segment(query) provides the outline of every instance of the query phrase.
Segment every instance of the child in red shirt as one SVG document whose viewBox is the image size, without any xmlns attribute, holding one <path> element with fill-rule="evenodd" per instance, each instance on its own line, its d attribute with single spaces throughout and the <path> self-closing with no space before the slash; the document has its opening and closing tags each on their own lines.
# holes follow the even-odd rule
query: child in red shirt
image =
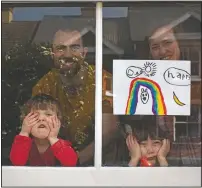
<svg viewBox="0 0 202 188">
<path fill-rule="evenodd" d="M 61 114 L 60 106 L 57 101 L 48 95 L 42 94 L 36 96 L 32 98 L 23 106 L 22 111 L 21 119 L 23 120 L 21 131 L 15 138 L 11 150 L 10 155 L 10 159 L 13 165 L 18 166 L 22 166 L 26 165 L 33 166 L 56 166 L 58 162 L 62 166 L 76 166 L 78 157 L 77 158 L 77 154 L 71 146 L 71 142 L 58 138 L 58 134 L 60 129 L 62 119 Z"/>
</svg>

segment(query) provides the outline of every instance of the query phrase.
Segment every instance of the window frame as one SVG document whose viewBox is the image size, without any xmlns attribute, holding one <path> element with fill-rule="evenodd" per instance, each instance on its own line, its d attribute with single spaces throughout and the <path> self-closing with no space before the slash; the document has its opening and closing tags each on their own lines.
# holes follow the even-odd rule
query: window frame
<svg viewBox="0 0 202 188">
<path fill-rule="evenodd" d="M 192 120 L 192 122 L 188 120 L 188 116 L 184 116 L 186 117 L 186 121 L 177 121 L 175 116 L 174 118 L 174 131 L 175 129 L 174 135 L 175 133 L 174 137 L 176 141 L 177 136 L 176 129 L 176 124 L 186 124 L 186 136 L 189 136 L 188 129 L 189 129 L 188 127 L 190 126 L 189 123 L 192 124 L 197 124 L 198 128 L 198 133 L 197 137 L 200 136 L 200 131 L 201 125 L 200 127 L 201 123 L 201 118 L 200 113 L 201 115 L 201 109 L 199 104 L 191 104 L 191 108 L 192 106 L 196 106 L 197 107 L 199 111 L 198 112 L 198 122 L 193 122 Z"/>
<path fill-rule="evenodd" d="M 2 185 L 5 186 L 121 186 L 166 186 L 189 186 L 193 187 L 196 186 L 200 186 L 201 182 L 201 167 L 160 167 L 146 168 L 132 167 L 128 168 L 122 167 L 104 167 L 97 169 L 93 167 L 79 167 L 75 168 L 69 167 L 28 167 L 2 167 Z M 146 177 L 146 181 L 141 177 Z"/>
<path fill-rule="evenodd" d="M 163 185 L 172 186 L 201 186 L 201 167 L 182 167 L 172 167 L 173 168 L 165 167 L 142 168 L 134 167 L 127 168 L 123 167 L 102 167 L 101 161 L 102 161 L 102 116 L 102 45 L 102 8 L 103 4 L 102 1 L 96 3 L 96 87 L 96 103 L 95 126 L 95 167 L 78 167 L 74 168 L 70 167 L 16 167 L 2 166 L 2 186 L 121 186 L 165 186 Z M 147 176 L 146 181 L 141 177 L 144 177 Z M 136 1 L 131 0 L 132 3 Z M 161 178 L 156 178 L 155 176 L 159 177 Z"/>
<path fill-rule="evenodd" d="M 193 63 L 198 64 L 199 74 L 197 75 L 192 75 L 191 78 L 192 81 L 200 81 L 201 79 L 201 54 L 199 49 L 198 53 L 199 59 L 198 61 L 191 61 L 191 65 Z M 183 43 L 181 41 L 181 49 L 182 49 L 184 50 L 180 52 L 183 53 L 181 52 L 186 53 L 187 53 L 188 58 L 189 60 L 190 55 L 190 51 L 191 47 L 189 46 L 187 45 L 189 44 Z M 200 46 L 199 42 L 197 45 Z"/>
</svg>

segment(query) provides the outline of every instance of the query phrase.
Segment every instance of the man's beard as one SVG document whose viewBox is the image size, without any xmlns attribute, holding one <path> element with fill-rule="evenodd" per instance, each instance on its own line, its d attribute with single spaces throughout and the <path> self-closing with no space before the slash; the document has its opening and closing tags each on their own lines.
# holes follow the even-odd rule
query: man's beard
<svg viewBox="0 0 202 188">
<path fill-rule="evenodd" d="M 58 58 L 60 59 L 55 60 L 55 67 L 59 69 L 61 74 L 63 74 L 68 77 L 72 77 L 76 75 L 79 71 L 81 67 L 81 62 L 82 64 L 83 60 L 79 59 L 76 57 L 67 57 L 69 58 L 64 57 L 62 58 Z"/>
</svg>

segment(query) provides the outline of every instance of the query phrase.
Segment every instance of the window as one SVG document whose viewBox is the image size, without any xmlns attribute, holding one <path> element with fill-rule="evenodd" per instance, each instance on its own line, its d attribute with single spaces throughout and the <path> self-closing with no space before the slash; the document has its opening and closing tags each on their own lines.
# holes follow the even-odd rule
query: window
<svg viewBox="0 0 202 188">
<path fill-rule="evenodd" d="M 176 141 L 178 141 L 183 137 L 198 138 L 199 141 L 200 139 L 201 121 L 201 106 L 199 105 L 192 105 L 191 108 L 191 116 L 176 116 L 175 119 L 175 127 Z"/>
<path fill-rule="evenodd" d="M 186 47 L 182 47 L 182 53 L 181 51 L 182 57 L 185 60 L 191 60 L 191 74 L 193 78 L 196 77 L 200 77 L 201 75 L 201 57 L 200 46 L 197 48 L 192 46 L 188 46 Z"/>
<path fill-rule="evenodd" d="M 12 12 L 9 4 L 3 4 L 4 8 L 7 12 L 2 12 L 3 19 L 6 23 L 2 27 L 2 44 L 4 53 L 14 45 L 18 44 L 18 48 L 11 53 L 18 53 L 14 59 L 9 53 L 5 57 L 6 61 L 2 62 L 2 68 L 8 72 L 2 71 L 2 106 L 4 106 L 2 118 L 2 154 L 8 157 L 10 150 L 4 145 L 11 145 L 16 134 L 18 134 L 20 129 L 15 129 L 16 122 L 19 122 L 19 107 L 31 96 L 32 90 L 30 83 L 36 84 L 36 78 L 41 78 L 51 69 L 50 64 L 51 58 L 49 51 L 55 29 L 59 27 L 66 28 L 65 26 L 78 30 L 83 35 L 85 46 L 89 48 L 89 54 L 85 60 L 91 65 L 96 65 L 95 74 L 95 82 L 91 84 L 92 87 L 96 86 L 94 95 L 88 91 L 86 96 L 91 98 L 90 102 L 95 101 L 92 108 L 87 108 L 87 110 L 96 115 L 90 118 L 95 120 L 95 125 L 86 130 L 87 133 L 93 133 L 89 136 L 84 135 L 85 130 L 71 130 L 77 133 L 74 138 L 77 142 L 77 146 L 74 150 L 82 150 L 82 143 L 88 145 L 93 154 L 86 149 L 82 157 L 85 165 L 76 168 L 70 167 L 27 167 L 29 166 L 20 167 L 8 166 L 8 161 L 2 160 L 2 174 L 3 186 L 11 186 L 15 185 L 22 186 L 85 186 L 102 186 L 117 185 L 142 186 L 146 185 L 159 186 L 167 185 L 169 186 L 178 185 L 195 186 L 200 184 L 200 168 L 190 168 L 184 167 L 182 173 L 182 169 L 177 167 L 169 168 L 157 168 L 159 167 L 148 168 L 122 167 L 128 165 L 129 157 L 129 152 L 125 144 L 126 134 L 135 129 L 142 119 L 142 115 L 136 116 L 123 116 L 116 119 L 110 119 L 108 115 L 111 113 L 111 108 L 118 93 L 113 92 L 114 83 L 113 80 L 113 60 L 147 59 L 151 55 L 148 48 L 148 38 L 154 28 L 158 27 L 157 23 L 160 24 L 172 23 L 175 19 L 186 13 L 189 3 L 182 4 L 170 3 L 169 6 L 164 3 L 151 2 L 141 3 L 134 2 L 129 4 L 121 3 L 112 4 L 97 2 L 96 5 L 87 3 L 78 4 L 68 2 L 63 4 L 57 3 L 53 5 L 48 3 L 40 4 L 12 4 L 12 6 L 23 7 L 20 12 L 15 11 L 15 14 L 22 24 L 18 30 L 15 22 L 11 21 Z M 27 9 L 26 13 L 32 11 L 34 16 L 37 12 L 37 17 L 35 21 L 22 21 L 22 17 L 29 18 L 25 16 L 20 16 L 28 6 L 33 6 L 33 9 Z M 21 49 L 27 42 L 39 43 L 44 40 L 49 41 L 45 50 L 39 44 L 39 48 L 30 48 L 30 43 L 25 48 Z M 153 181 L 153 176 L 148 176 L 146 182 L 141 180 L 146 174 L 154 174 L 160 177 L 158 181 Z M 76 51 L 82 49 L 77 45 L 66 47 L 67 53 L 69 50 Z M 76 105 L 80 110 L 83 104 L 84 99 L 79 101 Z M 19 30 L 20 36 L 12 38 L 12 33 Z M 196 134 L 194 129 L 189 132 L 189 126 L 187 131 L 191 135 Z M 39 60 L 43 62 L 43 71 L 38 64 Z M 155 127 L 155 131 L 161 136 L 161 130 Z M 36 11 L 39 6 L 44 6 L 47 10 L 44 9 Z M 8 96 L 6 92 L 12 95 L 12 100 L 8 100 Z M 64 46 L 60 46 L 58 53 L 64 50 Z M 120 80 L 120 86 L 125 89 L 121 84 L 121 79 L 120 75 L 116 75 Z M 11 27 L 10 21 L 15 25 L 14 29 L 9 28 Z M 27 71 L 29 78 L 28 80 L 23 71 Z M 167 7 L 171 8 L 167 11 L 160 11 Z M 25 69 L 19 68 L 21 61 Z M 151 116 L 151 122 L 155 121 L 155 116 Z M 190 119 L 190 123 L 197 124 L 194 120 Z M 10 61 L 11 67 L 4 63 Z M 161 123 L 162 129 L 168 129 Z M 84 120 L 79 119 L 80 123 L 84 124 Z M 157 22 L 158 18 L 162 18 L 161 22 Z M 86 159 L 86 156 L 90 156 L 91 160 Z M 19 181 L 19 177 L 24 177 L 24 179 Z M 27 23 L 30 27 L 23 27 Z M 35 61 L 34 68 L 30 68 Z M 19 51 L 21 56 L 24 53 L 23 59 L 19 55 Z M 11 112 L 16 115 L 10 116 Z M 144 133 L 149 131 L 143 129 Z M 15 88 L 14 84 L 20 87 Z M 30 50 L 34 50 L 31 55 Z M 103 75 L 107 76 L 103 80 Z M 73 117 L 78 117 L 76 113 Z M 170 131 L 173 127 L 168 127 Z M 116 134 L 114 134 L 114 130 L 117 130 Z M 9 41 L 4 42 L 5 38 Z M 29 80 L 31 83 L 24 82 Z M 164 14 L 159 16 L 160 12 Z M 130 127 L 125 126 L 128 123 Z M 67 6 L 68 10 L 64 10 Z M 37 52 L 41 52 L 39 56 Z M 15 60 L 18 64 L 14 64 Z M 29 66 L 26 62 L 30 62 Z M 134 176 L 136 177 L 135 183 Z"/>
<path fill-rule="evenodd" d="M 201 165 L 200 152 L 201 154 L 201 137 L 200 139 L 201 133 L 200 134 L 201 128 L 201 109 L 200 105 L 192 105 L 191 108 L 191 116 L 176 116 L 175 119 L 175 137 L 176 139 L 174 143 L 174 147 L 178 148 L 178 152 L 179 152 L 183 160 L 181 162 L 183 166 L 196 166 Z M 177 158 L 177 154 L 175 154 L 176 159 Z"/>
<path fill-rule="evenodd" d="M 84 167 L 87 166 L 94 166 L 94 147 L 90 147 L 90 153 L 85 151 L 86 146 L 94 143 L 95 95 L 95 76 L 94 72 L 95 68 L 95 14 L 88 15 L 87 12 L 95 12 L 95 7 L 93 3 L 87 7 L 67 7 L 47 7 L 36 7 L 40 6 L 34 3 L 35 7 L 9 7 L 9 4 L 5 4 L 3 11 L 3 30 L 2 39 L 4 46 L 2 53 L 4 58 L 2 61 L 3 74 L 2 78 L 3 86 L 3 90 L 2 94 L 4 110 L 2 114 L 3 123 L 2 128 L 2 164 L 6 165 L 51 166 L 57 163 L 64 165 L 57 157 L 53 156 L 52 163 L 47 159 L 44 152 L 42 159 L 37 142 L 33 142 L 40 137 L 35 135 L 34 130 L 39 128 L 43 130 L 44 137 L 48 144 L 47 148 L 41 149 L 47 152 L 51 149 L 48 146 L 50 144 L 48 136 L 51 128 L 46 125 L 38 126 L 36 123 L 31 130 L 25 132 L 31 142 L 31 138 L 33 143 L 30 147 L 30 153 L 33 152 L 36 159 L 32 159 L 31 154 L 28 159 L 21 161 L 16 161 L 18 154 L 27 152 L 15 152 L 15 148 L 19 149 L 22 146 L 17 144 L 11 145 L 18 139 L 16 135 L 23 139 L 24 134 L 22 114 L 27 116 L 33 108 L 26 107 L 27 102 L 33 95 L 33 98 L 28 103 L 33 104 L 33 100 L 38 100 L 37 97 L 41 98 L 44 104 L 48 101 L 52 104 L 55 99 L 60 103 L 61 111 L 62 116 L 60 130 L 57 136 L 60 140 L 58 141 L 67 140 L 71 142 L 74 153 L 79 152 L 79 164 Z M 78 75 L 77 84 L 68 84 L 68 74 Z M 47 122 L 50 117 L 46 114 L 46 118 L 39 113 L 39 121 Z M 43 110 L 38 106 L 34 113 Z M 48 97 L 40 96 L 45 93 Z M 35 165 L 31 163 L 36 160 Z M 76 122 L 76 126 L 72 125 Z M 84 151 L 83 155 L 81 151 Z"/>
<path fill-rule="evenodd" d="M 103 149 L 103 166 L 125 166 L 130 160 L 130 158 L 127 144 L 123 144 L 126 140 L 127 133 L 132 133 L 139 132 L 143 135 L 148 131 L 146 127 L 141 131 L 139 131 L 139 127 L 144 118 L 136 116 L 132 117 L 128 114 L 124 116 L 128 108 L 122 108 L 130 103 L 132 97 L 129 99 L 132 89 L 135 90 L 130 84 L 137 78 L 141 77 L 141 71 L 138 72 L 138 68 L 145 67 L 145 72 L 147 68 L 155 74 L 156 74 L 156 68 L 153 64 L 154 60 L 170 59 L 181 60 L 191 60 L 191 76 L 200 76 L 199 70 L 200 64 L 200 31 L 198 27 L 200 20 L 195 14 L 183 9 L 170 4 L 170 7 L 162 7 L 163 12 L 159 13 L 159 8 L 155 4 L 145 3 L 137 6 L 133 5 L 128 6 L 127 16 L 124 17 L 120 15 L 118 19 L 109 19 L 103 18 L 103 39 L 108 39 L 108 43 L 113 43 L 108 47 L 115 52 L 113 56 L 103 53 L 103 68 L 112 74 L 111 79 L 111 85 L 109 80 L 110 76 L 107 77 L 104 81 L 104 90 L 106 90 L 104 98 L 106 98 L 113 103 L 113 109 L 115 114 L 120 116 L 120 126 L 123 136 L 119 141 L 116 147 L 108 146 L 110 151 L 116 150 L 112 154 L 104 157 L 106 149 Z M 150 126 L 149 128 L 153 135 L 166 138 L 170 137 L 172 141 L 173 133 L 173 119 L 169 117 L 157 117 L 156 124 L 152 119 L 149 122 Z M 189 125 L 193 126 L 185 126 L 176 122 L 176 135 L 177 139 L 181 134 L 187 134 L 186 137 L 201 137 L 198 133 L 199 127 L 199 122 L 194 122 L 190 120 L 190 118 L 197 114 L 192 108 L 192 115 L 189 119 Z M 137 100 L 142 101 L 143 105 L 137 105 L 137 115 L 145 115 L 141 112 L 145 110 L 145 114 L 151 115 L 150 106 L 148 105 L 151 100 L 144 96 L 151 96 L 154 101 L 154 97 L 148 89 L 143 87 L 141 91 L 143 94 L 143 98 L 140 97 L 138 92 L 134 95 L 138 98 L 132 105 L 137 104 Z M 167 41 L 163 39 L 163 29 L 166 30 L 168 25 L 171 27 L 174 35 L 172 39 Z M 151 64 L 142 65 L 138 64 L 141 61 L 132 63 L 133 59 L 138 60 L 151 59 L 153 60 Z M 175 157 L 178 149 L 173 147 L 169 157 L 178 160 L 179 156 Z M 178 89 L 168 85 L 168 89 L 166 93 Z M 114 49 L 119 48 L 124 51 L 123 55 Z M 152 78 L 152 74 L 147 73 L 145 78 Z M 193 28 L 189 30 L 190 23 L 193 23 Z M 182 95 L 183 91 L 179 89 L 178 93 Z M 178 107 L 174 105 L 173 110 L 177 109 Z M 162 40 L 162 44 L 160 44 L 159 40 Z M 173 103 L 170 99 L 168 103 Z M 185 157 L 190 157 L 187 153 Z M 146 102 L 141 100 L 145 98 Z M 200 110 L 197 115 L 201 114 Z M 109 95 L 109 91 L 113 92 Z M 199 147 L 196 151 L 200 151 Z M 173 144 L 176 145 L 175 140 Z M 192 92 L 196 93 L 193 89 Z"/>
</svg>

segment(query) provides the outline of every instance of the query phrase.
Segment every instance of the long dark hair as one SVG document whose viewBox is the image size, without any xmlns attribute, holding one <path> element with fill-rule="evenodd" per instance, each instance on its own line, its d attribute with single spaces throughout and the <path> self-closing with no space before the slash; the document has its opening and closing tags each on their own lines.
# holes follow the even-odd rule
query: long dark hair
<svg viewBox="0 0 202 188">
<path fill-rule="evenodd" d="M 139 142 L 146 140 L 147 140 L 148 136 L 149 137 L 154 140 L 159 140 L 168 139 L 169 137 L 169 131 L 165 130 L 162 130 L 160 126 L 159 127 L 158 123 L 156 119 L 156 116 L 145 116 L 140 120 L 138 120 L 137 124 L 134 126 L 133 133 L 136 138 Z"/>
<path fill-rule="evenodd" d="M 170 138 L 170 134 L 171 134 L 168 129 L 164 130 L 160 127 L 157 120 L 157 116 L 149 115 L 145 116 L 139 116 L 136 118 L 128 116 L 120 116 L 120 123 L 121 121 L 120 128 L 124 135 L 125 140 L 127 137 L 127 132 L 125 129 L 125 125 L 127 124 L 131 126 L 133 135 L 135 136 L 139 143 L 140 142 L 146 140 L 147 140 L 148 136 L 152 139 L 158 140 L 162 140 L 168 138 Z M 126 143 L 124 143 L 124 149 L 122 150 L 121 161 L 120 163 L 125 166 L 126 163 L 127 165 L 130 158 L 128 150 Z M 159 166 L 158 164 L 157 162 L 157 166 Z"/>
</svg>

